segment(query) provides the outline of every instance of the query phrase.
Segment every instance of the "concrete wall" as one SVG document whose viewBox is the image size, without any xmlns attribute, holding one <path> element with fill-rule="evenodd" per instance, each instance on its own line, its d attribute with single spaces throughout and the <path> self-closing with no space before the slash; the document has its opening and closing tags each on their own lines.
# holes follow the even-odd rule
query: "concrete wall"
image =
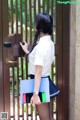
<svg viewBox="0 0 80 120">
<path fill-rule="evenodd" d="M 71 5 L 71 11 L 70 16 L 71 14 L 70 21 L 70 88 L 69 86 L 70 92 L 69 96 L 70 98 L 70 103 L 69 107 L 70 111 L 70 116 L 69 120 L 80 120 L 80 5 Z M 75 0 L 77 1 L 79 0 Z"/>
</svg>

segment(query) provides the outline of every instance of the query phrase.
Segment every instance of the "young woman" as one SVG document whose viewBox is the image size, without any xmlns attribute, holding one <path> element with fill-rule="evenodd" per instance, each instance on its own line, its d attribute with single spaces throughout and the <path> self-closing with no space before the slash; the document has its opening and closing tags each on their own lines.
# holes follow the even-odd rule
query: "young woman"
<svg viewBox="0 0 80 120">
<path fill-rule="evenodd" d="M 53 30 L 52 31 L 53 27 L 53 21 L 51 16 L 45 13 L 40 13 L 36 16 L 35 21 L 35 33 L 34 42 L 32 48 L 30 52 L 28 50 L 28 44 L 25 42 L 24 46 L 21 42 L 20 44 L 23 50 L 26 54 L 28 54 L 29 59 L 29 63 L 30 69 L 31 78 L 34 78 L 34 91 L 33 95 L 31 99 L 31 104 L 34 104 L 35 105 L 37 109 L 39 114 L 40 120 L 53 120 L 52 113 L 52 106 L 51 104 L 52 102 L 41 103 L 40 99 L 38 95 L 39 92 L 40 82 L 41 77 L 48 77 L 49 79 L 50 94 L 50 98 L 54 97 L 54 95 L 59 93 L 58 89 L 56 92 L 56 94 L 54 91 L 54 85 L 52 81 L 51 82 L 49 75 L 50 77 L 50 72 L 51 66 L 54 60 L 54 44 L 51 39 L 50 35 L 52 34 Z M 45 84 L 46 86 L 46 83 Z"/>
</svg>

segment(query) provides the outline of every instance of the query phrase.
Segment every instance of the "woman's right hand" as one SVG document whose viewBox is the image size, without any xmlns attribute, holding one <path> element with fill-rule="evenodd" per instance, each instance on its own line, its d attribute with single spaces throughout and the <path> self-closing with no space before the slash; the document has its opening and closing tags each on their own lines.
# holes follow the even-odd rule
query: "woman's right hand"
<svg viewBox="0 0 80 120">
<path fill-rule="evenodd" d="M 25 53 L 28 54 L 29 53 L 28 49 L 28 45 L 24 40 L 24 44 L 23 45 L 21 41 L 20 44 L 20 45 Z"/>
</svg>

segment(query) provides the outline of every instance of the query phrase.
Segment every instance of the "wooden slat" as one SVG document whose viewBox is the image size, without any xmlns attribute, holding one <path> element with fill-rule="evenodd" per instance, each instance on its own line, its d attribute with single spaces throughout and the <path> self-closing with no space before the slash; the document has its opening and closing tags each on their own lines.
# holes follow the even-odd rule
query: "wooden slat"
<svg viewBox="0 0 80 120">
<path fill-rule="evenodd" d="M 28 58 L 26 58 L 26 79 L 28 79 Z M 26 104 L 26 116 L 27 120 L 28 120 L 28 104 Z"/>
<path fill-rule="evenodd" d="M 62 85 L 63 91 L 66 91 L 64 92 L 63 93 L 63 103 L 64 109 L 63 113 L 64 111 L 63 118 L 63 119 L 68 120 L 69 118 L 69 75 L 70 71 L 69 67 L 70 63 L 69 64 L 70 58 L 70 4 L 66 5 L 68 6 L 63 5 L 63 26 L 62 24 L 63 28 L 63 44 L 62 42 L 63 46 L 63 87 Z"/>
<path fill-rule="evenodd" d="M 5 61 L 6 61 L 6 59 L 8 55 L 8 50 L 3 47 L 3 49 L 1 50 L 3 50 L 2 54 L 3 60 L 3 83 L 4 83 L 3 87 L 4 91 L 3 89 L 4 94 L 4 98 L 3 99 L 5 107 L 4 110 L 5 111 L 9 112 L 8 113 L 8 117 L 10 120 L 10 99 L 8 98 L 10 98 L 9 83 L 9 68 Z M 0 19 L 2 18 L 2 24 L 3 22 L 2 27 L 3 34 L 2 32 L 3 37 L 2 40 L 3 41 L 2 46 L 4 42 L 8 41 L 8 37 L 7 37 L 9 32 L 8 25 L 8 0 L 3 0 L 1 1 L 2 3 L 2 15 Z"/>
<path fill-rule="evenodd" d="M 40 13 L 40 0 L 38 0 L 38 13 Z"/>
<path fill-rule="evenodd" d="M 34 20 L 36 16 L 36 0 L 34 0 Z"/>
<path fill-rule="evenodd" d="M 43 10 L 43 0 L 40 0 L 40 11 L 42 14 Z"/>
<path fill-rule="evenodd" d="M 29 42 L 28 41 L 27 30 L 27 0 L 25 0 L 25 34 L 26 32 L 25 37 L 25 41 Z"/>
<path fill-rule="evenodd" d="M 17 67 L 17 116 L 18 120 L 19 120 L 19 107 L 20 109 L 19 100 L 19 90 L 20 92 L 19 87 L 19 67 Z M 17 59 L 17 61 L 18 61 L 18 60 Z M 18 62 L 18 64 L 19 64 L 19 63 Z"/>
<path fill-rule="evenodd" d="M 21 28 L 20 27 L 22 36 L 23 38 L 23 33 L 22 22 L 23 22 L 22 15 L 22 0 L 20 0 L 20 16 Z"/>
<path fill-rule="evenodd" d="M 60 82 L 59 90 L 60 88 L 61 91 L 63 91 L 62 88 L 62 79 L 63 79 L 62 75 L 63 77 L 62 72 L 62 5 L 59 6 L 57 3 L 56 8 L 56 43 L 59 47 L 59 53 L 56 57 L 56 64 L 57 62 L 56 67 L 56 68 L 57 71 L 56 76 L 57 81 L 59 79 L 58 84 L 58 86 Z M 62 107 L 63 109 L 63 104 L 60 103 L 63 103 L 62 97 L 63 98 L 62 92 L 61 93 L 59 96 L 58 98 L 57 96 L 57 105 L 56 103 L 57 107 L 57 112 L 56 117 L 57 115 L 57 120 L 58 120 L 59 115 L 61 117 L 59 118 L 63 120 L 63 116 L 62 115 L 63 111 Z"/>
<path fill-rule="evenodd" d="M 47 0 L 47 13 L 49 13 L 49 4 L 50 0 Z"/>
<path fill-rule="evenodd" d="M 11 0 L 11 32 L 13 33 L 14 32 L 13 29 L 13 0 Z"/>
<path fill-rule="evenodd" d="M 18 1 L 16 0 L 16 34 L 18 34 Z"/>
<path fill-rule="evenodd" d="M 15 87 L 14 74 L 14 66 L 12 69 L 13 74 L 13 78 L 12 87 L 13 99 L 13 114 L 15 120 Z"/>
<path fill-rule="evenodd" d="M 32 42 L 32 12 L 31 5 L 32 7 L 31 0 L 29 0 L 29 5 L 30 17 L 30 45 Z"/>
<path fill-rule="evenodd" d="M 4 95 L 4 94 L 3 90 L 4 92 L 3 83 L 4 85 L 3 81 L 4 83 L 3 78 L 3 35 L 2 37 L 3 33 L 3 27 L 2 29 L 3 25 L 2 12 L 2 1 L 0 1 L 0 112 L 4 111 L 4 99 L 3 101 Z"/>
<path fill-rule="evenodd" d="M 43 12 L 45 12 L 45 0 L 43 0 Z"/>
<path fill-rule="evenodd" d="M 51 14 L 53 17 L 53 13 L 54 3 L 53 5 L 54 1 L 52 0 L 51 1 Z"/>
</svg>

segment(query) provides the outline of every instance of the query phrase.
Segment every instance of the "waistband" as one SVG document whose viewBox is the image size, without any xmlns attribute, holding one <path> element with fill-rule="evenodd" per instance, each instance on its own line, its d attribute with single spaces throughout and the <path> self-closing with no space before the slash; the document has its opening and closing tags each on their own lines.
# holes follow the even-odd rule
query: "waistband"
<svg viewBox="0 0 80 120">
<path fill-rule="evenodd" d="M 33 79 L 34 79 L 35 75 L 31 74 L 30 73 L 30 78 Z M 40 78 L 49 78 L 50 80 L 50 76 L 44 76 L 42 77 Z"/>
</svg>

